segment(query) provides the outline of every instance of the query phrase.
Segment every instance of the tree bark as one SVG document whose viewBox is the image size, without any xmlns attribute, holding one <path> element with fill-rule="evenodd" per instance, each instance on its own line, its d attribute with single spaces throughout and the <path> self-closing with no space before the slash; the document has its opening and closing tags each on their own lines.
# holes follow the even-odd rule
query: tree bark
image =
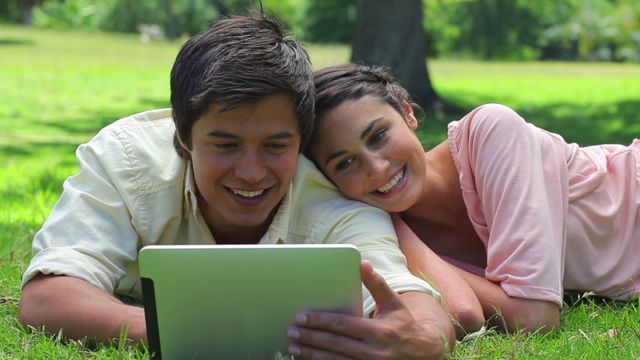
<svg viewBox="0 0 640 360">
<path fill-rule="evenodd" d="M 409 91 L 413 98 L 421 107 L 428 109 L 441 107 L 441 100 L 433 87 L 427 70 L 425 36 L 423 26 L 423 9 L 422 0 L 358 0 L 356 25 L 353 39 L 351 61 L 371 65 L 381 65 L 390 69 L 397 80 Z"/>
<path fill-rule="evenodd" d="M 178 37 L 176 20 L 172 5 L 172 0 L 164 0 L 163 3 L 166 15 L 165 32 L 166 35 L 169 40 L 174 40 Z"/>
<path fill-rule="evenodd" d="M 33 23 L 33 19 L 32 15 L 33 13 L 33 9 L 36 5 L 34 0 L 22 0 L 18 3 L 20 4 L 21 20 L 23 26 L 28 27 L 32 27 Z"/>
<path fill-rule="evenodd" d="M 222 17 L 228 17 L 231 13 L 231 11 L 229 7 L 223 1 L 219 0 L 210 0 L 210 2 L 217 10 L 221 18 Z"/>
</svg>

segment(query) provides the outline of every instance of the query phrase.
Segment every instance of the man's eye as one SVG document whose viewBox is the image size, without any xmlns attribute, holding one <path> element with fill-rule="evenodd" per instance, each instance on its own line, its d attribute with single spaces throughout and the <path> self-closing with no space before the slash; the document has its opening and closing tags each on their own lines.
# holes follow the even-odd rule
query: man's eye
<svg viewBox="0 0 640 360">
<path fill-rule="evenodd" d="M 238 145 L 237 143 L 217 143 L 213 145 L 218 149 L 227 150 L 235 149 Z"/>
<path fill-rule="evenodd" d="M 354 159 L 355 158 L 349 157 L 342 160 L 336 164 L 336 171 L 342 171 L 346 169 L 353 163 Z"/>
<path fill-rule="evenodd" d="M 269 143 L 271 144 L 267 144 L 266 147 L 273 150 L 281 150 L 286 148 L 287 146 L 286 144 L 278 143 Z"/>
</svg>

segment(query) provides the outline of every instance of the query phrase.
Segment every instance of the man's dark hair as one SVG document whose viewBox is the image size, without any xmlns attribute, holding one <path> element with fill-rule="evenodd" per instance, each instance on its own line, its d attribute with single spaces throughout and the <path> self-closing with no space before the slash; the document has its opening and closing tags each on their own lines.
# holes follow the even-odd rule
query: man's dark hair
<svg viewBox="0 0 640 360">
<path fill-rule="evenodd" d="M 174 144 L 179 156 L 189 159 L 189 154 L 179 145 L 178 136 L 187 147 L 191 148 L 191 130 L 195 121 L 207 112 L 214 103 L 221 105 L 221 111 L 230 110 L 248 102 L 254 102 L 274 93 L 283 92 L 291 96 L 295 107 L 295 114 L 300 128 L 302 149 L 307 142 L 313 129 L 314 96 L 313 75 L 308 54 L 300 43 L 285 33 L 281 24 L 260 14 L 249 17 L 236 17 L 220 20 L 214 23 L 206 30 L 188 40 L 179 51 L 171 72 L 171 102 L 176 131 Z"/>
</svg>

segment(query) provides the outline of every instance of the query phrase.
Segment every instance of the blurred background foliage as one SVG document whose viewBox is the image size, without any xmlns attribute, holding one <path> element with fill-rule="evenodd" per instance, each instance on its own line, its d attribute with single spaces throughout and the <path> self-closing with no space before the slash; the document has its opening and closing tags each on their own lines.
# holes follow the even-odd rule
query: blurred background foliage
<svg viewBox="0 0 640 360">
<path fill-rule="evenodd" d="M 562 60 L 640 62 L 640 1 L 634 0 L 424 0 L 424 24 L 428 53 L 431 58 L 463 57 L 490 60 Z M 36 27 L 61 29 L 76 28 L 98 31 L 138 33 L 140 24 L 155 24 L 167 38 L 172 39 L 195 34 L 219 17 L 247 13 L 247 9 L 260 6 L 258 1 L 246 0 L 0 0 L 0 21 L 18 23 Z M 275 14 L 303 41 L 316 43 L 350 43 L 356 16 L 356 0 L 263 0 L 262 4 L 266 12 Z M 402 6 L 402 0 L 389 0 L 389 6 Z"/>
</svg>

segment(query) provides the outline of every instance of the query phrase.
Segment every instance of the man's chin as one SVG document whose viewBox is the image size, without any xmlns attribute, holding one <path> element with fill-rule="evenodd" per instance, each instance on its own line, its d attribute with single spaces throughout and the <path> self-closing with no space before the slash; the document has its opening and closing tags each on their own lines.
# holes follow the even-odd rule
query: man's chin
<svg viewBox="0 0 640 360">
<path fill-rule="evenodd" d="M 266 227 L 270 226 L 270 218 L 267 213 L 267 215 L 244 214 L 240 216 L 233 216 L 232 218 L 228 218 L 228 225 L 233 228 L 237 228 L 239 232 L 240 231 L 253 228 Z"/>
</svg>

